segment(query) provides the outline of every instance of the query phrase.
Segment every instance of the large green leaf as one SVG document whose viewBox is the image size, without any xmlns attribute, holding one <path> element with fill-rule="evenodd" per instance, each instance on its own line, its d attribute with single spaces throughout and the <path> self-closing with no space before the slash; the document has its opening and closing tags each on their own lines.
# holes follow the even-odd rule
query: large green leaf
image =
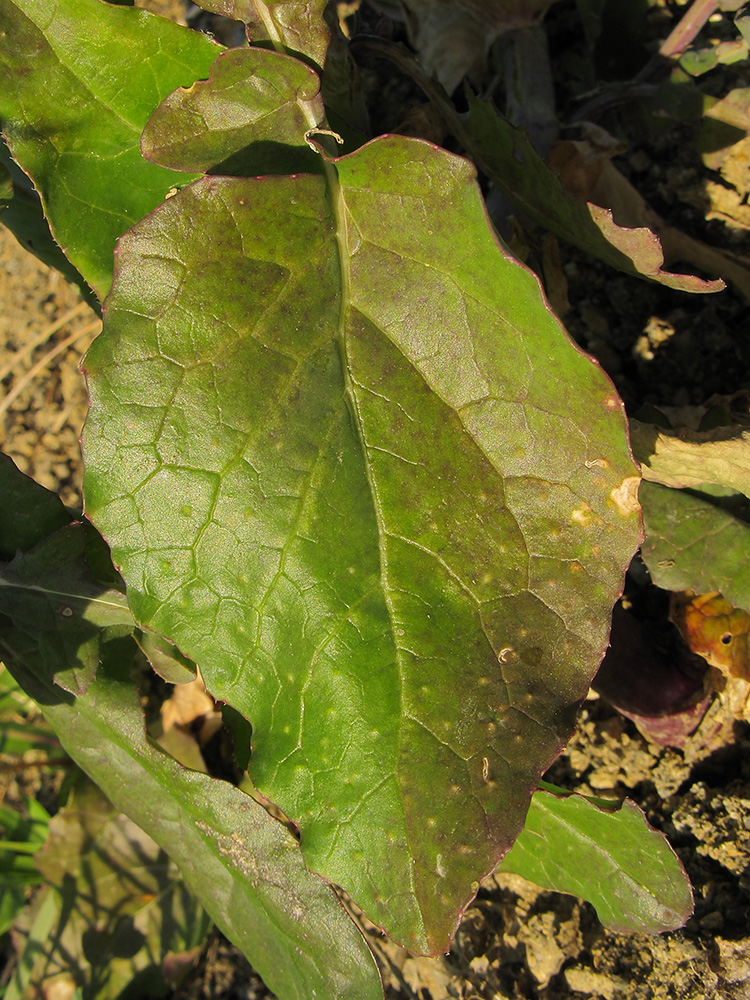
<svg viewBox="0 0 750 1000">
<path fill-rule="evenodd" d="M 173 90 L 206 75 L 220 48 L 208 38 L 141 10 L 113 6 L 98 0 L 0 0 L 0 121 L 13 157 L 34 181 L 55 239 L 101 298 L 110 285 L 115 241 L 127 228 L 161 202 L 173 185 L 184 183 L 186 178 L 144 161 L 140 152 L 140 134 L 154 107 Z"/>
<path fill-rule="evenodd" d="M 694 590 L 697 594 L 718 590 L 736 607 L 750 610 L 750 525 L 742 514 L 747 512 L 728 509 L 721 499 L 697 491 L 674 489 L 651 482 L 642 482 L 639 493 L 642 504 L 646 534 L 642 554 L 654 582 L 658 586 L 668 590 Z"/>
<path fill-rule="evenodd" d="M 693 899 L 689 879 L 664 835 L 649 826 L 641 809 L 629 799 L 621 803 L 596 801 L 548 785 L 534 794 L 523 831 L 498 870 L 520 875 L 542 887 L 581 896 L 593 904 L 601 921 L 612 930 L 657 933 L 682 927 L 693 911 Z"/>
<path fill-rule="evenodd" d="M 470 164 L 421 141 L 387 136 L 328 166 L 328 177 L 205 178 L 180 192 L 123 237 L 103 332 L 86 358 L 92 406 L 85 436 L 87 510 L 112 546 L 138 620 L 172 640 L 199 665 L 211 693 L 240 711 L 254 726 L 252 773 L 258 787 L 300 825 L 306 864 L 347 889 L 371 918 L 416 952 L 444 951 L 462 910 L 522 828 L 532 789 L 571 733 L 576 709 L 606 647 L 611 609 L 641 531 L 620 400 L 601 370 L 575 348 L 546 306 L 535 278 L 506 254 L 492 236 Z"/>
<path fill-rule="evenodd" d="M 132 643 L 129 638 L 106 643 L 98 674 L 85 695 L 74 699 L 53 686 L 36 667 L 37 656 L 32 638 L 6 630 L 3 655 L 21 685 L 38 701 L 72 758 L 94 779 L 114 805 L 133 819 L 178 864 L 186 884 L 226 935 L 239 946 L 281 1000 L 376 1000 L 383 997 L 377 970 L 362 937 L 329 887 L 305 868 L 295 838 L 257 803 L 232 785 L 186 769 L 147 741 L 138 694 L 131 680 Z"/>
</svg>

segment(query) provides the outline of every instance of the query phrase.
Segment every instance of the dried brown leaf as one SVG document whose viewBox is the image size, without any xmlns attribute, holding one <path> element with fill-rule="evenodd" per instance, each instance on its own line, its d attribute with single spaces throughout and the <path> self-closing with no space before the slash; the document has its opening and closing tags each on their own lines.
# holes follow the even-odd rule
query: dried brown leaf
<svg viewBox="0 0 750 1000">
<path fill-rule="evenodd" d="M 697 431 L 684 428 L 669 430 L 635 420 L 630 420 L 631 443 L 635 457 L 641 464 L 642 478 L 674 488 L 699 488 L 705 484 L 715 484 L 727 487 L 750 497 L 750 429 L 741 425 L 731 425 L 706 431 Z"/>
<path fill-rule="evenodd" d="M 696 595 L 689 592 L 679 592 L 672 595 L 670 611 L 670 616 L 692 650 L 727 677 L 735 677 L 750 682 L 750 614 L 744 610 L 736 608 L 718 592 Z"/>
</svg>

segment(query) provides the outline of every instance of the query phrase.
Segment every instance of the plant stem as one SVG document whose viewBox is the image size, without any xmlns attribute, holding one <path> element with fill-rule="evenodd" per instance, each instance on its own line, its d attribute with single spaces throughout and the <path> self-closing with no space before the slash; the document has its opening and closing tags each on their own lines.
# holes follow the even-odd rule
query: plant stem
<svg viewBox="0 0 750 1000">
<path fill-rule="evenodd" d="M 717 8 L 720 0 L 695 0 L 664 41 L 657 52 L 635 77 L 632 83 L 637 85 L 658 78 L 670 68 L 672 62 L 683 54 Z"/>
<path fill-rule="evenodd" d="M 669 71 L 673 62 L 682 55 L 717 8 L 720 0 L 695 0 L 661 45 L 659 49 L 631 81 L 620 86 L 617 90 L 597 94 L 579 108 L 570 120 L 569 125 L 583 120 L 594 121 L 612 107 L 648 96 L 653 92 L 655 82 Z"/>
<path fill-rule="evenodd" d="M 720 0 L 695 0 L 691 6 L 659 48 L 659 56 L 666 59 L 673 59 L 682 55 L 717 8 Z"/>
</svg>

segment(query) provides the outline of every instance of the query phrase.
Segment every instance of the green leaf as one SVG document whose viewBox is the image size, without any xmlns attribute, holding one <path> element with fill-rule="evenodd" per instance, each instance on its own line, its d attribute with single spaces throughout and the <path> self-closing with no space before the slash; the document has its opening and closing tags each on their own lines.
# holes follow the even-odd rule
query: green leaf
<svg viewBox="0 0 750 1000">
<path fill-rule="evenodd" d="M 142 139 L 142 153 L 154 162 L 175 170 L 247 176 L 271 173 L 322 172 L 321 158 L 304 142 L 305 133 L 323 122 L 325 116 L 318 77 L 311 68 L 294 59 L 266 49 L 230 49 L 218 57 L 212 66 L 209 80 L 196 83 L 190 89 L 178 89 L 160 105 L 148 121 Z"/>
<path fill-rule="evenodd" d="M 4 29 L 0 51 L 0 121 L 12 155 L 34 181 L 55 239 L 101 299 L 110 285 L 115 241 L 127 228 L 161 202 L 173 185 L 185 183 L 185 177 L 142 160 L 139 136 L 149 116 L 158 103 L 179 85 L 187 86 L 205 74 L 221 48 L 205 36 L 138 9 L 112 6 L 97 0 L 0 0 L 0 21 Z"/>
<path fill-rule="evenodd" d="M 700 594 L 718 590 L 735 607 L 750 610 L 750 524 L 743 518 L 719 505 L 716 498 L 694 491 L 676 490 L 650 482 L 642 482 L 639 497 L 643 507 L 645 534 L 642 555 L 654 583 L 668 591 L 692 590 Z"/>
<path fill-rule="evenodd" d="M 188 683 L 196 679 L 196 668 L 194 664 L 182 655 L 176 647 L 163 638 L 152 633 L 137 631 L 134 639 L 156 673 L 166 681 L 173 684 Z"/>
<path fill-rule="evenodd" d="M 602 372 L 572 344 L 543 300 L 537 280 L 494 242 L 470 164 L 421 141 L 387 136 L 328 166 L 330 188 L 322 177 L 205 178 L 180 192 L 123 238 L 104 331 L 86 357 L 92 405 L 85 436 L 87 511 L 114 549 L 138 621 L 172 640 L 198 664 L 210 693 L 239 711 L 253 725 L 252 777 L 259 789 L 300 826 L 307 865 L 346 889 L 374 921 L 415 952 L 446 951 L 460 913 L 519 832 L 537 779 L 570 736 L 576 709 L 606 648 L 611 609 L 641 531 L 620 400 Z"/>
<path fill-rule="evenodd" d="M 42 880 L 30 855 L 39 851 L 47 836 L 49 816 L 44 808 L 33 799 L 26 799 L 20 810 L 0 806 L 0 828 L 2 832 L 2 842 L 0 846 L 0 935 L 5 933 L 26 904 L 27 898 L 26 887 L 38 884 Z"/>
<path fill-rule="evenodd" d="M 124 594 L 105 586 L 95 579 L 85 559 L 86 537 L 83 524 L 72 523 L 54 533 L 26 554 L 19 553 L 12 562 L 0 565 L 0 615 L 7 616 L 6 622 L 0 617 L 0 634 L 8 620 L 15 627 L 36 639 L 45 670 L 61 687 L 75 694 L 84 692 L 96 673 L 102 641 L 133 631 L 134 622 Z"/>
<path fill-rule="evenodd" d="M 634 455 L 640 463 L 644 479 L 675 488 L 700 488 L 706 484 L 714 484 L 728 488 L 750 497 L 750 429 L 743 425 L 721 426 L 711 430 L 665 429 L 652 424 L 631 420 L 631 438 Z"/>
<path fill-rule="evenodd" d="M 322 15 L 329 0 L 256 0 L 202 0 L 197 4 L 205 10 L 246 23 L 248 34 L 253 43 L 268 41 L 278 50 L 301 55 L 310 60 L 320 68 L 324 65 L 329 42 L 329 32 Z"/>
<path fill-rule="evenodd" d="M 44 215 L 40 199 L 28 178 L 12 160 L 4 139 L 0 136 L 0 172 L 5 179 L 2 188 L 3 194 L 0 198 L 0 221 L 24 248 L 48 266 L 56 269 L 69 281 L 78 286 L 92 308 L 98 309 L 98 302 L 80 273 L 71 264 L 53 238 Z"/>
<path fill-rule="evenodd" d="M 72 519 L 57 495 L 41 486 L 20 471 L 9 456 L 0 453 L 0 501 L 3 513 L 0 523 L 0 559 L 7 561 L 13 558 L 19 551 L 24 552 L 32 548 L 58 529 L 70 524 Z"/>
<path fill-rule="evenodd" d="M 296 839 L 258 804 L 234 786 L 186 769 L 149 743 L 145 735 L 143 713 L 129 673 L 134 647 L 128 638 L 105 644 L 103 661 L 87 693 L 74 700 L 26 665 L 34 657 L 32 641 L 18 635 L 12 643 L 16 651 L 9 664 L 20 683 L 40 704 L 71 756 L 99 785 L 116 808 L 130 816 L 178 864 L 186 884 L 226 935 L 240 947 L 280 1000 L 382 1000 L 382 990 L 372 955 L 331 889 L 304 867 Z"/>
<path fill-rule="evenodd" d="M 696 276 L 663 271 L 664 256 L 659 238 L 648 228 L 624 228 L 613 222 L 612 211 L 589 202 L 580 201 L 565 191 L 558 177 L 543 161 L 522 129 L 516 128 L 500 116 L 491 103 L 469 94 L 469 115 L 461 120 L 460 134 L 475 161 L 517 208 L 540 226 L 625 273 L 643 276 L 668 287 L 690 292 L 713 292 L 725 287 L 722 281 L 707 281 Z"/>
<path fill-rule="evenodd" d="M 164 997 L 169 991 L 160 964 L 166 952 L 183 952 L 202 944 L 211 924 L 207 915 L 186 888 L 177 869 L 166 853 L 127 817 L 117 812 L 97 789 L 88 784 L 76 789 L 72 800 L 50 821 L 48 840 L 35 862 L 46 879 L 59 893 L 62 905 L 55 931 L 43 945 L 27 990 L 29 996 L 47 995 L 60 975 L 77 983 L 85 999 L 114 1000 L 127 990 L 132 997 Z"/>
<path fill-rule="evenodd" d="M 554 789 L 554 794 L 544 789 L 534 793 L 523 832 L 499 867 L 500 871 L 518 874 L 544 888 L 580 896 L 593 904 L 602 923 L 611 930 L 657 933 L 682 927 L 692 913 L 693 903 L 690 884 L 682 866 L 663 835 L 649 826 L 641 809 L 628 799 L 617 808 L 574 794 L 557 794 L 562 790 Z"/>
<path fill-rule="evenodd" d="M 679 60 L 679 66 L 688 74 L 695 77 L 699 76 L 715 68 L 719 63 L 718 54 L 715 46 L 711 48 L 699 49 L 690 49 L 683 54 Z"/>
</svg>

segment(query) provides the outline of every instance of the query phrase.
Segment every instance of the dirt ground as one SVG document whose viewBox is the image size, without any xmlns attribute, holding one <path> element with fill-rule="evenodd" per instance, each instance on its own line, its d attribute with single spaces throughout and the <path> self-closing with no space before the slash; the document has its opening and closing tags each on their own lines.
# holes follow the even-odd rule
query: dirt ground
<svg viewBox="0 0 750 1000">
<path fill-rule="evenodd" d="M 683 930 L 658 936 L 616 934 L 603 929 L 590 905 L 573 898 L 540 890 L 511 875 L 490 880 L 466 915 L 450 954 L 440 960 L 413 959 L 376 935 L 371 938 L 391 1000 L 589 1000 L 750 1000 L 750 726 L 723 720 L 718 702 L 685 749 L 657 748 L 601 698 L 592 697 L 584 706 L 575 735 L 547 778 L 571 790 L 618 798 L 628 796 L 643 808 L 650 823 L 666 834 L 692 879 L 696 911 Z M 571 308 L 564 320 L 574 337 L 601 360 L 631 410 L 645 402 L 678 405 L 703 402 L 713 393 L 750 389 L 750 315 L 745 301 L 731 289 L 714 296 L 689 296 L 617 274 L 570 249 L 560 248 Z M 78 442 L 86 409 L 85 389 L 76 365 L 100 324 L 75 290 L 29 255 L 0 226 L 0 376 L 2 383 L 0 446 L 27 473 L 77 507 L 81 501 L 81 469 Z M 748 254 L 748 227 L 728 230 L 704 210 L 708 179 L 689 152 L 655 144 L 646 161 L 632 154 L 631 170 L 641 173 L 641 188 L 674 223 Z M 242 956 L 218 934 L 212 938 L 192 979 L 175 995 L 186 1000 L 247 1000 L 270 996 Z"/>
</svg>

